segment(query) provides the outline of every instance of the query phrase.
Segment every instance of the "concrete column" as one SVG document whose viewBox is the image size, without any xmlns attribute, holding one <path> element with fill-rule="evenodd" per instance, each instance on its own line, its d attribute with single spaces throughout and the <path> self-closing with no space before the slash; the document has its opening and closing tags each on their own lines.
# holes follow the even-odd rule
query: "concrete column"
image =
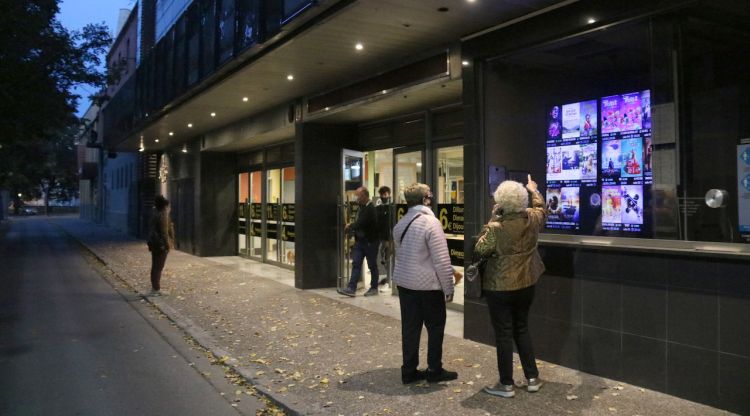
<svg viewBox="0 0 750 416">
<path fill-rule="evenodd" d="M 295 192 L 296 208 L 295 235 L 296 262 L 295 273 L 295 287 L 302 289 L 335 287 L 338 270 L 337 235 L 337 204 L 342 192 L 342 171 L 341 150 L 355 144 L 356 132 L 355 127 L 306 123 L 296 125 L 295 161 L 296 173 Z"/>
</svg>

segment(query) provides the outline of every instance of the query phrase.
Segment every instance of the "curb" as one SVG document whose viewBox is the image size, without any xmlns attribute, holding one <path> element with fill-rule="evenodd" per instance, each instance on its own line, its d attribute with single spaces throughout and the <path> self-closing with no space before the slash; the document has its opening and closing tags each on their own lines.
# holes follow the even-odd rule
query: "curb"
<svg viewBox="0 0 750 416">
<path fill-rule="evenodd" d="M 87 245 L 68 232 L 65 228 L 50 221 L 53 226 L 58 228 L 65 234 L 104 265 L 118 279 L 131 290 L 156 308 L 180 329 L 194 339 L 196 343 L 217 357 L 227 357 L 225 364 L 244 378 L 248 384 L 282 410 L 289 415 L 305 415 L 305 411 L 293 407 L 277 398 L 273 391 L 258 383 L 259 378 L 253 375 L 253 368 L 238 366 L 238 360 L 230 355 L 227 351 L 220 347 L 217 341 L 202 328 L 163 301 L 155 298 L 149 297 L 135 289 L 130 282 L 110 267 L 107 261 Z"/>
</svg>

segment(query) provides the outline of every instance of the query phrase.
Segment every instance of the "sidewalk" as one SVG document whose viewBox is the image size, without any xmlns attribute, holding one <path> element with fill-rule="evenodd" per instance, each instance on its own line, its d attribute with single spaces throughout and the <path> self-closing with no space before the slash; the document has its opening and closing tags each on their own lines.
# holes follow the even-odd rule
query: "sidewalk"
<svg viewBox="0 0 750 416">
<path fill-rule="evenodd" d="M 443 361 L 446 368 L 459 372 L 458 380 L 446 383 L 401 385 L 400 323 L 397 318 L 367 311 L 323 291 L 301 291 L 287 285 L 292 272 L 272 266 L 248 261 L 248 267 L 240 267 L 230 258 L 206 259 L 175 251 L 169 255 L 163 277 L 163 288 L 170 296 L 149 299 L 202 345 L 231 364 L 259 390 L 292 413 L 311 415 L 565 415 L 722 415 L 726 412 L 656 392 L 540 362 L 541 377 L 546 383 L 539 393 L 531 394 L 519 389 L 514 399 L 495 398 L 481 392 L 483 386 L 496 383 L 497 377 L 495 348 L 449 335 L 445 336 Z M 59 225 L 83 244 L 137 291 L 145 294 L 149 289 L 150 256 L 144 243 L 102 227 L 73 218 L 52 218 L 51 222 Z M 386 303 L 398 306 L 396 297 Z M 426 346 L 426 333 L 423 333 L 422 346 Z M 426 359 L 422 351 L 422 367 Z"/>
</svg>

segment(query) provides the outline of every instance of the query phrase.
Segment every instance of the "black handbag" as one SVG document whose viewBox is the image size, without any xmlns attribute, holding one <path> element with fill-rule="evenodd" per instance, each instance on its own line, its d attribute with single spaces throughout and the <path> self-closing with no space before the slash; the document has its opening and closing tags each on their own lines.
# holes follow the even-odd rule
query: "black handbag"
<svg viewBox="0 0 750 416">
<path fill-rule="evenodd" d="M 483 296 L 482 284 L 482 280 L 486 267 L 487 262 L 489 258 L 475 253 L 473 260 L 464 270 L 465 283 L 464 288 L 464 294 L 465 298 L 479 299 Z"/>
</svg>

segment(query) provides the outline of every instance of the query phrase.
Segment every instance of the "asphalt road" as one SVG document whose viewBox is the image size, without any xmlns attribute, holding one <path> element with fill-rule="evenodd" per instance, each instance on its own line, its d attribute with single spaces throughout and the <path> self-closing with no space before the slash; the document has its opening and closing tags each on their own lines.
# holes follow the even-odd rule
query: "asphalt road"
<svg viewBox="0 0 750 416">
<path fill-rule="evenodd" d="M 220 366 L 210 365 L 205 353 L 189 344 L 181 333 L 139 296 L 105 280 L 79 245 L 43 218 L 13 219 L 0 233 L 0 415 L 224 415 L 253 414 L 265 405 L 257 398 L 246 394 L 227 381 Z"/>
</svg>

